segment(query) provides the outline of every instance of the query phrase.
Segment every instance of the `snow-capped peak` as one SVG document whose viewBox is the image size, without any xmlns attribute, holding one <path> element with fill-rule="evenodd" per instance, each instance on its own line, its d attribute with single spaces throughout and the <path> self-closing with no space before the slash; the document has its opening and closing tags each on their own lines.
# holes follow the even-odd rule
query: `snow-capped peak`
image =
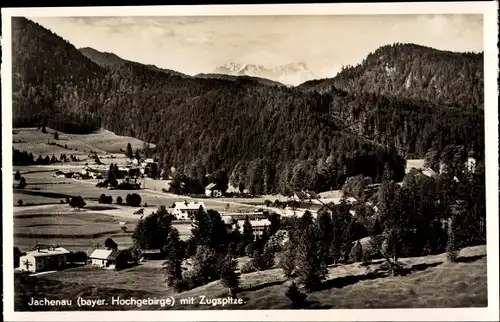
<svg viewBox="0 0 500 322">
<path fill-rule="evenodd" d="M 299 62 L 294 62 L 286 64 L 273 68 L 267 68 L 262 65 L 250 64 L 243 64 L 231 62 L 232 63 L 225 64 L 215 69 L 214 73 L 233 75 L 243 75 L 261 77 L 266 78 L 286 84 L 290 84 L 297 85 L 303 82 L 314 78 L 314 76 L 305 63 Z"/>
</svg>

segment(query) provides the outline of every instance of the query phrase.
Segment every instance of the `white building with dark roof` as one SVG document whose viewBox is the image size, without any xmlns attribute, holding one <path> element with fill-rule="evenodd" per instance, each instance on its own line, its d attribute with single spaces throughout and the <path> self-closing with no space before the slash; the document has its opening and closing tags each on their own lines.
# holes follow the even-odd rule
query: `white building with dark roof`
<svg viewBox="0 0 500 322">
<path fill-rule="evenodd" d="M 175 216 L 177 220 L 188 220 L 192 219 L 192 218 L 200 208 L 201 207 L 202 209 L 206 209 L 204 203 L 202 202 L 189 202 L 186 201 L 182 202 L 175 202 L 173 205 L 171 213 Z"/>
<path fill-rule="evenodd" d="M 221 197 L 222 195 L 222 190 L 220 189 L 218 189 L 218 187 L 216 183 L 211 183 L 205 187 L 205 195 L 208 197 Z"/>
<path fill-rule="evenodd" d="M 38 246 L 33 250 L 27 252 L 27 253 L 20 257 L 20 265 L 19 269 L 23 271 L 32 272 L 39 272 L 44 271 L 59 270 L 65 268 L 67 263 L 67 258 L 70 253 L 70 251 L 62 247 L 55 246 L 53 247 L 49 246 L 45 247 Z"/>
<path fill-rule="evenodd" d="M 110 269 L 114 269 L 118 267 L 122 267 L 126 265 L 129 259 L 130 258 L 126 258 L 126 253 L 122 250 L 100 249 L 95 249 L 89 257 L 91 261 L 92 266 L 100 267 Z"/>
</svg>

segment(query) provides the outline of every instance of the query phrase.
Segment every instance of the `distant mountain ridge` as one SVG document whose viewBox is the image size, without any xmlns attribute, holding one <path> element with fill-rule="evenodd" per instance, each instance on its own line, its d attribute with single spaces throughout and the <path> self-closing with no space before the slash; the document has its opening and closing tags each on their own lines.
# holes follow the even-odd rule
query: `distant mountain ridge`
<svg viewBox="0 0 500 322">
<path fill-rule="evenodd" d="M 251 82 L 253 81 L 260 84 L 266 85 L 281 86 L 286 86 L 283 84 L 266 78 L 253 76 L 241 75 L 230 75 L 226 74 L 208 73 L 201 73 L 194 76 L 198 78 L 213 79 L 220 79 L 234 81 L 244 81 Z"/>
<path fill-rule="evenodd" d="M 120 66 L 126 64 L 136 64 L 144 66 L 149 69 L 156 71 L 168 73 L 174 75 L 189 77 L 189 76 L 174 70 L 160 68 L 154 65 L 150 64 L 142 64 L 137 62 L 124 59 L 113 53 L 106 52 L 102 52 L 90 47 L 84 47 L 78 49 L 82 54 L 91 60 L 95 63 L 102 67 L 109 68 Z"/>
<path fill-rule="evenodd" d="M 275 68 L 266 67 L 262 65 L 250 64 L 243 64 L 232 62 L 215 68 L 214 74 L 223 74 L 235 76 L 240 76 L 244 75 L 249 76 L 265 78 L 287 85 L 297 85 L 303 82 L 314 78 L 313 71 L 309 70 L 306 64 L 301 62 L 282 65 Z"/>
</svg>

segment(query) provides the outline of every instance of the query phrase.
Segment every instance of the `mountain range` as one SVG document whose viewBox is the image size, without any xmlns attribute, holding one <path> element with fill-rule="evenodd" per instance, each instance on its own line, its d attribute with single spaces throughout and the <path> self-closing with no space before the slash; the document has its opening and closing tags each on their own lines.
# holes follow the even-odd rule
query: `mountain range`
<svg viewBox="0 0 500 322">
<path fill-rule="evenodd" d="M 216 70 L 220 73 L 189 76 L 178 72 L 126 60 L 115 55 L 86 48 L 78 49 L 54 33 L 25 18 L 12 18 L 13 80 L 13 127 L 33 126 L 42 123 L 63 132 L 88 133 L 102 127 L 123 135 L 130 135 L 156 144 L 156 154 L 163 168 L 174 166 L 193 180 L 223 169 L 235 186 L 242 185 L 255 193 L 288 193 L 292 190 L 309 189 L 320 191 L 341 187 L 346 178 L 360 174 L 371 177 L 376 183 L 388 175 L 399 181 L 404 174 L 404 158 L 422 158 L 429 153 L 445 156 L 448 146 L 460 145 L 469 150 L 474 147 L 480 160 L 484 157 L 483 67 L 480 63 L 482 54 L 450 53 L 412 44 L 395 44 L 382 47 L 369 55 L 360 65 L 345 68 L 333 78 L 305 82 L 299 86 L 283 86 L 262 76 L 244 76 L 251 72 L 282 73 L 308 71 L 304 64 L 288 65 L 272 70 L 256 66 L 231 64 Z"/>
<path fill-rule="evenodd" d="M 287 85 L 297 85 L 303 82 L 314 78 L 314 74 L 309 70 L 305 63 L 291 63 L 279 66 L 275 68 L 269 68 L 262 65 L 248 64 L 241 64 L 232 62 L 218 67 L 214 70 L 214 74 L 223 74 L 237 76 L 244 75 L 271 79 L 272 80 Z"/>
</svg>

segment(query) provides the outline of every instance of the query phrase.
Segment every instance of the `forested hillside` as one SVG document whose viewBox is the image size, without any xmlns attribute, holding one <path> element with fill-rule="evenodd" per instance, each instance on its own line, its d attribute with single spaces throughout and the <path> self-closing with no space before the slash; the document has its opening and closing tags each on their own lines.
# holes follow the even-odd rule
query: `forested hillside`
<svg viewBox="0 0 500 322">
<path fill-rule="evenodd" d="M 472 110 L 484 107 L 484 82 L 483 53 L 459 53 L 444 51 L 413 44 L 395 44 L 381 47 L 371 54 L 359 65 L 346 67 L 334 78 L 307 82 L 303 86 L 316 88 L 321 91 L 329 91 L 332 86 L 353 93 L 365 92 L 432 102 L 439 105 L 458 106 L 462 108 Z"/>
<path fill-rule="evenodd" d="M 72 45 L 63 39 L 35 23 L 23 18 L 12 18 L 12 49 L 13 127 L 29 126 L 39 122 L 44 122 L 64 132 L 85 133 L 98 128 L 99 120 L 96 113 L 103 98 L 100 92 L 101 80 L 105 74 L 105 70 L 92 62 L 84 56 Z"/>
<path fill-rule="evenodd" d="M 134 64 L 139 65 L 154 71 L 164 72 L 169 74 L 176 75 L 181 75 L 186 77 L 190 77 L 189 76 L 173 70 L 165 69 L 160 68 L 154 65 L 148 64 L 142 64 L 128 60 L 122 58 L 113 53 L 101 52 L 92 48 L 88 47 L 78 49 L 81 53 L 95 63 L 102 67 L 106 68 L 120 66 L 126 64 Z"/>
<path fill-rule="evenodd" d="M 481 150 L 484 140 L 482 122 L 482 110 L 472 111 L 431 105 L 427 102 L 405 101 L 392 97 L 332 90 L 323 94 L 304 85 L 298 88 L 265 85 L 252 78 L 223 79 L 188 77 L 176 75 L 133 62 L 107 65 L 105 69 L 90 60 L 64 40 L 27 19 L 16 17 L 13 21 L 14 126 L 32 126 L 41 122 L 64 132 L 81 133 L 103 127 L 119 134 L 134 136 L 157 145 L 157 154 L 164 170 L 174 166 L 196 181 L 206 174 L 223 169 L 233 184 L 246 187 L 255 193 L 289 192 L 293 189 L 313 189 L 317 191 L 340 187 L 347 177 L 362 174 L 379 182 L 384 175 L 399 180 L 404 174 L 404 161 L 399 155 L 423 157 L 430 148 L 439 152 L 447 145 L 456 144 Z"/>
<path fill-rule="evenodd" d="M 333 88 L 326 95 L 331 97 L 330 114 L 333 118 L 342 120 L 345 124 L 345 130 L 385 145 L 393 144 L 401 155 L 407 158 L 422 158 L 430 150 L 441 151 L 448 145 L 464 145 L 468 151 L 473 147 L 479 155 L 475 156 L 481 159 L 484 148 L 484 113 L 483 109 L 469 110 L 444 106 L 421 100 L 398 98 L 391 96 L 385 96 L 369 93 L 349 93 Z"/>
</svg>

